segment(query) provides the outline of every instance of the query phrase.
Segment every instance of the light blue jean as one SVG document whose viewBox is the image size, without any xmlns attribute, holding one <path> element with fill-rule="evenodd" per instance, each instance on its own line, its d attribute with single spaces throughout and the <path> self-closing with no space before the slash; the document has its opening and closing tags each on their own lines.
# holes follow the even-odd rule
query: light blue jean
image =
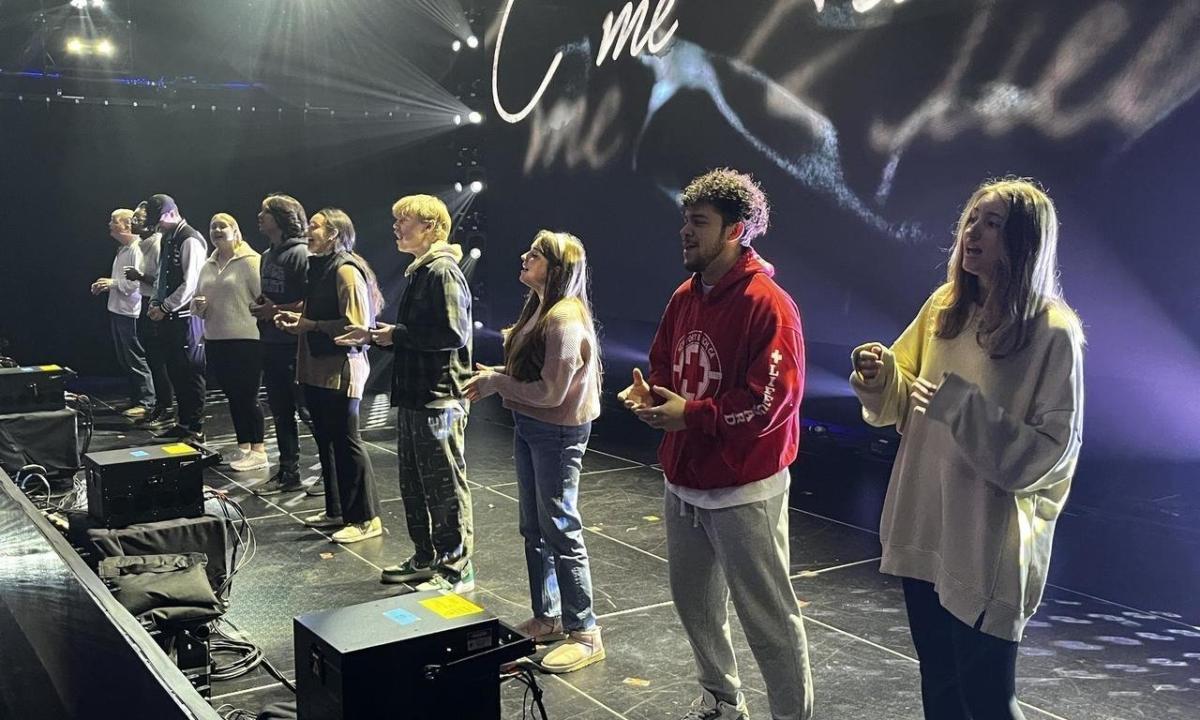
<svg viewBox="0 0 1200 720">
<path fill-rule="evenodd" d="M 588 558 L 578 506 L 579 475 L 591 428 L 590 422 L 577 426 L 563 426 L 546 423 L 514 412 L 514 454 L 519 492 L 520 531 L 523 536 L 533 614 L 537 617 L 550 618 L 561 615 L 564 631 L 590 630 L 596 623 L 592 598 L 592 586 Z"/>
</svg>

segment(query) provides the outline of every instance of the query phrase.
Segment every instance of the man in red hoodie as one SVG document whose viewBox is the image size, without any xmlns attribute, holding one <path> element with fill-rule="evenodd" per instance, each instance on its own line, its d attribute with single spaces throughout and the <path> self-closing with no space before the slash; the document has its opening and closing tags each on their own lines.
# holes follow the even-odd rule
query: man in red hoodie
<svg viewBox="0 0 1200 720">
<path fill-rule="evenodd" d="M 635 368 L 632 383 L 618 397 L 649 426 L 666 431 L 658 452 L 666 480 L 665 513 L 671 595 L 696 658 L 702 694 L 686 717 L 702 720 L 745 720 L 747 716 L 728 625 L 728 602 L 731 598 L 765 682 L 773 720 L 795 720 L 812 717 L 813 693 L 802 616 L 790 580 L 787 496 L 790 479 L 788 467 L 796 456 L 800 430 L 798 411 L 803 390 L 804 350 L 799 313 L 791 297 L 773 281 L 774 269 L 750 247 L 750 241 L 766 232 L 769 211 L 766 197 L 751 176 L 721 168 L 694 179 L 683 193 L 684 223 L 681 232 L 684 267 L 694 274 L 675 291 L 665 311 L 651 348 L 649 385 Z"/>
</svg>

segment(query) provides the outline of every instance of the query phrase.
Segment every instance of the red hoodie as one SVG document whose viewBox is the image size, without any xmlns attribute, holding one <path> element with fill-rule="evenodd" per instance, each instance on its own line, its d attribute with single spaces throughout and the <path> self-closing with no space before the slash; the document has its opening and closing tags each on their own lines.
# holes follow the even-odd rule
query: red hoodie
<svg viewBox="0 0 1200 720">
<path fill-rule="evenodd" d="M 804 382 L 804 349 L 799 312 L 789 295 L 772 280 L 774 268 L 749 247 L 706 296 L 697 273 L 674 292 L 661 321 L 650 351 L 650 384 L 668 388 L 688 399 L 685 410 L 686 430 L 665 433 L 658 455 L 666 476 L 672 484 L 698 489 L 713 489 L 746 484 L 769 477 L 789 465 L 797 455 L 800 431 L 799 408 Z"/>
</svg>

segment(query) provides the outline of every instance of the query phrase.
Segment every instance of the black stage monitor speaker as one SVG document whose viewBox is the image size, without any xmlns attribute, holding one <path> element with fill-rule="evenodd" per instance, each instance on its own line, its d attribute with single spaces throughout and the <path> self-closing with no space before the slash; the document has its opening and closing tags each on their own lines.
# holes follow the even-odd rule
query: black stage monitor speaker
<svg viewBox="0 0 1200 720">
<path fill-rule="evenodd" d="M 89 516 L 106 527 L 124 527 L 132 524 L 203 515 L 204 510 L 203 489 L 203 470 L 217 454 L 182 443 L 175 443 L 90 453 L 84 456 Z"/>
<path fill-rule="evenodd" d="M 71 370 L 57 365 L 43 365 L 11 368 L 0 368 L 0 414 L 10 414 L 52 410 L 62 410 L 65 406 L 65 385 L 67 380 L 76 374 Z"/>
<path fill-rule="evenodd" d="M 500 717 L 499 666 L 533 653 L 533 642 L 500 623 L 496 616 L 459 595 L 441 591 L 425 591 L 387 598 L 349 607 L 315 612 L 294 618 L 294 643 L 298 714 L 299 720 L 356 720 L 362 718 L 404 718 L 408 720 L 496 720 Z"/>
</svg>

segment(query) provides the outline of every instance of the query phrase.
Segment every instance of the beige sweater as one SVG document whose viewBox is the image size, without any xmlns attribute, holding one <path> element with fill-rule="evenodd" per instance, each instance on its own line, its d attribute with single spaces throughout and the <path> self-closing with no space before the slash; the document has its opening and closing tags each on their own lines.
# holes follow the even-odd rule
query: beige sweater
<svg viewBox="0 0 1200 720">
<path fill-rule="evenodd" d="M 881 374 L 868 383 L 855 371 L 850 382 L 862 402 L 865 421 L 876 426 L 896 425 L 903 436 L 887 490 L 880 531 L 883 548 L 882 572 L 933 582 L 945 609 L 971 627 L 983 616 L 981 631 L 1012 641 L 1019 641 L 1043 594 L 1056 521 L 1065 503 L 1081 445 L 1083 399 L 1082 334 L 1071 310 L 1054 304 L 1034 320 L 1035 326 L 1028 346 L 1004 359 L 993 359 L 976 343 L 974 315 L 958 338 L 935 338 L 936 306 L 943 287 L 927 301 L 916 318 L 884 356 Z M 917 377 L 941 384 L 925 413 L 910 411 L 910 387 Z"/>
<path fill-rule="evenodd" d="M 497 393 L 502 396 L 504 407 L 543 422 L 563 426 L 578 426 L 596 419 L 600 413 L 600 391 L 599 366 L 594 337 L 579 309 L 569 302 L 560 303 L 550 310 L 546 327 L 546 352 L 540 378 L 535 382 L 522 382 L 501 372 L 485 376 L 479 381 L 479 389 L 482 397 Z M 531 328 L 523 327 L 512 330 L 517 333 L 529 332 Z M 534 317 L 527 325 L 537 323 Z"/>
<path fill-rule="evenodd" d="M 237 247 L 232 258 L 225 265 L 219 261 L 215 249 L 201 268 L 195 296 L 205 298 L 205 308 L 201 312 L 194 304 L 191 311 L 204 320 L 204 336 L 206 340 L 258 340 L 260 336 L 257 321 L 249 311 L 249 307 L 261 295 L 260 280 L 260 255 L 244 242 Z"/>
</svg>

